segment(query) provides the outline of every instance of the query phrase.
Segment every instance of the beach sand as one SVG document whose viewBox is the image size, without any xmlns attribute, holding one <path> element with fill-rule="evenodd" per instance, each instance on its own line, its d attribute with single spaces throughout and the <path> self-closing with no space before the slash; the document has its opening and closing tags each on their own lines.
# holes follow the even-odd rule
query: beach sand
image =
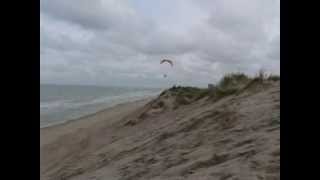
<svg viewBox="0 0 320 180">
<path fill-rule="evenodd" d="M 59 166 L 58 164 L 72 156 L 78 152 L 82 151 L 84 146 L 88 147 L 90 142 L 90 149 L 96 149 L 100 146 L 104 144 L 105 140 L 104 138 L 110 138 L 114 132 L 111 127 L 121 119 L 128 114 L 143 106 L 150 101 L 150 98 L 142 100 L 120 104 L 115 106 L 81 118 L 65 122 L 65 123 L 43 128 L 40 129 L 40 171 L 41 179 L 46 179 L 50 177 L 45 178 L 41 176 L 46 173 L 43 172 L 48 172 L 55 169 L 55 165 Z"/>
<path fill-rule="evenodd" d="M 174 107 L 174 97 L 169 94 L 156 98 L 143 100 L 119 105 L 82 118 L 59 125 L 40 129 L 40 176 L 42 180 L 54 179 L 91 180 L 133 180 L 138 179 L 153 180 L 210 180 L 214 179 L 221 180 L 233 179 L 254 180 L 258 179 L 273 180 L 280 179 L 280 82 L 275 82 L 262 89 L 229 96 L 218 101 L 214 102 L 202 99 L 191 104 L 178 107 Z"/>
</svg>

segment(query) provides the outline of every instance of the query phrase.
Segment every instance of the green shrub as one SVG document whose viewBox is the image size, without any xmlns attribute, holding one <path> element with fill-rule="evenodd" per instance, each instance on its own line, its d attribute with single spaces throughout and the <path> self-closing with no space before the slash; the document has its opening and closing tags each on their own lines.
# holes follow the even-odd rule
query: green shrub
<svg viewBox="0 0 320 180">
<path fill-rule="evenodd" d="M 242 73 L 232 73 L 224 76 L 219 82 L 217 87 L 219 88 L 217 89 L 227 89 L 231 88 L 231 89 L 248 82 L 251 79 L 248 76 Z"/>
<path fill-rule="evenodd" d="M 162 96 L 168 91 L 166 90 L 165 90 L 161 92 L 160 96 Z"/>
<path fill-rule="evenodd" d="M 217 85 L 215 89 L 201 88 L 194 87 L 190 87 L 172 86 L 169 90 L 173 96 L 176 96 L 176 100 L 177 104 L 182 105 L 188 104 L 208 96 L 210 100 L 211 99 L 217 100 L 230 95 L 234 94 L 238 94 L 251 87 L 255 85 L 263 85 L 265 81 L 275 81 L 280 80 L 280 76 L 273 75 L 267 76 L 265 72 L 261 69 L 254 77 L 250 77 L 243 73 L 233 73 L 227 74 L 221 78 Z M 167 91 L 160 93 L 163 94 Z"/>
</svg>

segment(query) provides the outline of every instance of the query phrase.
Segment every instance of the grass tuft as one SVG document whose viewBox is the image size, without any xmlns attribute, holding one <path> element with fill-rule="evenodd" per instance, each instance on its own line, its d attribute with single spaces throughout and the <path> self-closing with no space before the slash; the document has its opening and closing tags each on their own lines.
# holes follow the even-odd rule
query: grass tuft
<svg viewBox="0 0 320 180">
<path fill-rule="evenodd" d="M 249 88 L 253 87 L 253 89 L 256 85 L 264 87 L 264 82 L 269 81 L 279 81 L 281 76 L 276 75 L 272 75 L 272 74 L 268 76 L 264 71 L 265 70 L 260 70 L 254 77 L 250 77 L 243 73 L 233 73 L 227 74 L 221 78 L 217 85 L 214 85 L 214 89 L 205 88 L 189 87 L 174 86 L 167 90 L 161 93 L 160 96 L 161 96 L 169 92 L 176 98 L 176 102 L 177 106 L 182 105 L 186 105 L 206 97 L 210 99 L 215 101 L 220 99 L 234 94 L 238 94 Z"/>
</svg>

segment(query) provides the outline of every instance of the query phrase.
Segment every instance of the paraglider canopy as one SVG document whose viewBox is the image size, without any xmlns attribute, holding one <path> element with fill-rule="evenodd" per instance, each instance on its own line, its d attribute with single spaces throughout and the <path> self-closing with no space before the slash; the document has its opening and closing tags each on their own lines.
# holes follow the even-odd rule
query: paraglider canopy
<svg viewBox="0 0 320 180">
<path fill-rule="evenodd" d="M 166 62 L 169 63 L 173 68 L 173 62 L 172 61 L 167 59 L 164 59 L 160 61 L 160 64 L 162 64 Z"/>
<path fill-rule="evenodd" d="M 164 59 L 160 61 L 160 64 L 167 63 L 172 66 L 170 67 L 173 67 L 173 61 L 168 59 Z M 169 77 L 168 76 L 167 73 L 163 74 L 164 79 L 165 78 Z M 165 65 L 164 68 L 166 68 Z M 168 70 L 168 69 L 167 68 L 167 70 Z"/>
</svg>

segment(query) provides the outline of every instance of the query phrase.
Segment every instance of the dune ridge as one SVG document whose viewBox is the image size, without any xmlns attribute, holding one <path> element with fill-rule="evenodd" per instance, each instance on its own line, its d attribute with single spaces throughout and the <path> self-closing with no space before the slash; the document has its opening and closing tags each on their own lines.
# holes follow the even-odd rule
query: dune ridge
<svg viewBox="0 0 320 180">
<path fill-rule="evenodd" d="M 182 179 L 197 180 L 210 180 L 215 179 L 219 180 L 236 179 L 253 180 L 260 179 L 271 180 L 280 179 L 280 79 L 253 80 L 247 81 L 241 78 L 242 85 L 235 90 L 231 88 L 224 91 L 179 87 L 174 87 L 165 91 L 155 98 L 120 105 L 73 122 L 40 130 L 41 139 L 40 148 L 40 176 L 42 180 L 68 179 L 75 180 L 133 180 L 137 179 L 148 180 L 178 180 Z"/>
</svg>

